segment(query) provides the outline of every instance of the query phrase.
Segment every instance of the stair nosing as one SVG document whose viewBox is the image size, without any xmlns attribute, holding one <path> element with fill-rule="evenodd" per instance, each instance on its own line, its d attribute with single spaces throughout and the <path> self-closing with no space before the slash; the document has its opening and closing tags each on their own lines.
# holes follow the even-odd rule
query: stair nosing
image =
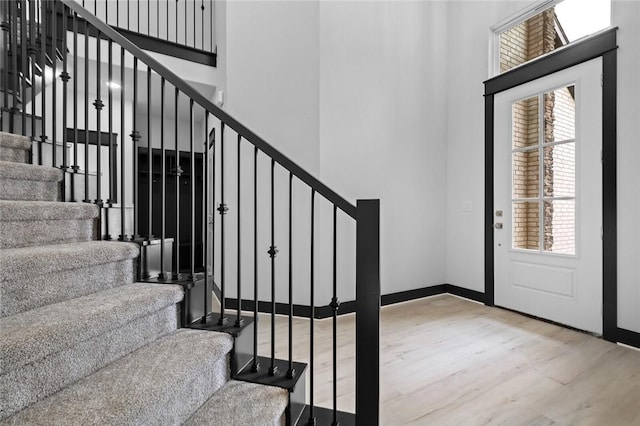
<svg viewBox="0 0 640 426">
<path fill-rule="evenodd" d="M 0 161 L 0 179 L 24 181 L 50 182 L 55 183 L 59 182 L 63 179 L 63 174 L 62 170 L 51 167 L 7 161 Z"/>
<path fill-rule="evenodd" d="M 60 244 L 53 244 L 25 247 L 0 249 L 0 282 L 32 276 L 53 273 L 65 270 L 81 269 L 81 268 L 137 258 L 139 254 L 139 246 L 134 243 L 130 243 L 111 241 L 85 241 Z M 66 258 L 66 262 L 60 261 Z"/>
<path fill-rule="evenodd" d="M 32 145 L 31 140 L 29 137 L 6 132 L 0 132 L 0 147 L 16 149 L 27 151 L 31 149 Z"/>
<path fill-rule="evenodd" d="M 99 217 L 99 210 L 96 205 L 87 203 L 79 203 L 52 201 L 33 201 L 11 200 L 0 200 L 0 221 L 11 222 L 18 221 L 63 220 L 72 220 L 93 219 Z"/>
</svg>

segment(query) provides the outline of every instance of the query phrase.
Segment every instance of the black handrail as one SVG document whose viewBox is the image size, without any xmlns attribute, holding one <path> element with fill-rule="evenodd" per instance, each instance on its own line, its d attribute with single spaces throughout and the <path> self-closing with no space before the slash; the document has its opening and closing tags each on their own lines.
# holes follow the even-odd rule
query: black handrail
<svg viewBox="0 0 640 426">
<path fill-rule="evenodd" d="M 102 36 L 113 40 L 151 68 L 160 76 L 177 88 L 199 105 L 230 127 L 243 138 L 255 146 L 314 190 L 354 219 L 356 218 L 356 207 L 279 151 L 222 109 L 210 101 L 190 85 L 114 29 L 105 23 L 73 0 L 59 0 L 98 30 Z"/>
</svg>

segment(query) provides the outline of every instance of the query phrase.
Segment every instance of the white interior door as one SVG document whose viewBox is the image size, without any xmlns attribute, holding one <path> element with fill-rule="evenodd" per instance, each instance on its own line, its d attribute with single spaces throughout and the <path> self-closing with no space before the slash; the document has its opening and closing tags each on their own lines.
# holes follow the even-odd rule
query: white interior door
<svg viewBox="0 0 640 426">
<path fill-rule="evenodd" d="M 494 118 L 494 228 L 495 304 L 591 332 L 602 334 L 602 171 L 601 167 L 602 129 L 602 89 L 601 84 L 602 60 L 598 58 L 495 95 Z"/>
</svg>

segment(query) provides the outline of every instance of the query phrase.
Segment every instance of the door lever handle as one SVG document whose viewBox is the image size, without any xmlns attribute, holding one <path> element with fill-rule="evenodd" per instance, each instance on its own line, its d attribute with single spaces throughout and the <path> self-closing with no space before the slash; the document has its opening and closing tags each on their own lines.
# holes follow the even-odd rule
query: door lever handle
<svg viewBox="0 0 640 426">
<path fill-rule="evenodd" d="M 494 227 L 497 229 L 503 229 L 503 223 L 495 223 Z"/>
</svg>

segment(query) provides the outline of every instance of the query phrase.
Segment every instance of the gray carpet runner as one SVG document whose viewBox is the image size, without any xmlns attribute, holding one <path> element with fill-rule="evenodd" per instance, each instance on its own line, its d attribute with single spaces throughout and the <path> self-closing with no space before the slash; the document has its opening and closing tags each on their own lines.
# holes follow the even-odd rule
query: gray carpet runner
<svg viewBox="0 0 640 426">
<path fill-rule="evenodd" d="M 234 340 L 227 334 L 178 328 L 183 291 L 180 285 L 136 283 L 136 263 L 140 247 L 132 243 L 97 241 L 99 209 L 95 205 L 58 202 L 62 170 L 29 164 L 31 143 L 28 138 L 0 132 L 0 424 L 25 425 L 279 425 L 284 424 L 288 397 L 287 391 L 272 387 L 229 381 L 229 358 Z"/>
</svg>

